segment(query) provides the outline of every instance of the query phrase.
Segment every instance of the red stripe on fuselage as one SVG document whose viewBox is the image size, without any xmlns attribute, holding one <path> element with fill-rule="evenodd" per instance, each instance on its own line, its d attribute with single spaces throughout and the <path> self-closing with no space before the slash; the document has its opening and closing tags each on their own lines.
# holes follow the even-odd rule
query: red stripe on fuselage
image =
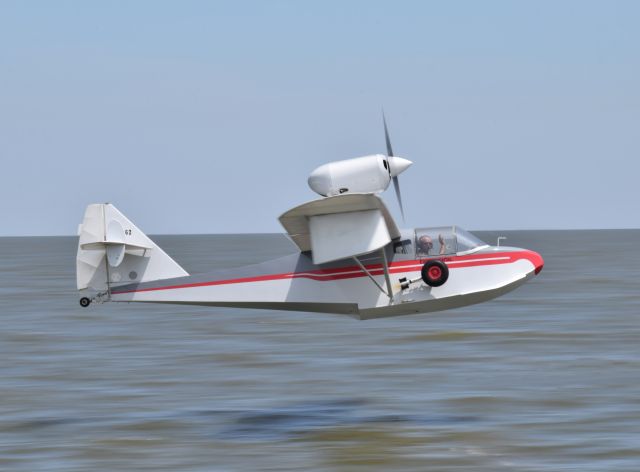
<svg viewBox="0 0 640 472">
<path fill-rule="evenodd" d="M 316 269 L 308 271 L 265 275 L 214 281 L 199 282 L 123 291 L 112 291 L 112 294 L 120 294 L 199 287 L 232 284 L 303 278 L 319 281 L 330 281 L 367 276 L 357 265 L 339 268 L 327 269 Z M 521 259 L 527 259 L 534 263 L 536 253 L 524 250 L 511 252 L 477 254 L 461 256 L 445 256 L 437 259 L 442 260 L 451 269 L 511 263 Z M 393 274 L 420 271 L 426 259 L 419 260 L 401 261 L 389 264 L 389 273 Z M 372 264 L 365 266 L 371 275 L 384 275 L 383 264 Z"/>
</svg>

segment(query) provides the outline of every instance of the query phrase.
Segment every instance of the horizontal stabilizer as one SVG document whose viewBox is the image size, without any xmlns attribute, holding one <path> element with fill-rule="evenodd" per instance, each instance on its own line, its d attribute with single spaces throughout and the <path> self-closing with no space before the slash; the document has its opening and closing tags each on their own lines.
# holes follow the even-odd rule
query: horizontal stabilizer
<svg viewBox="0 0 640 472">
<path fill-rule="evenodd" d="M 101 242 L 86 243 L 81 245 L 81 249 L 103 249 L 108 246 L 114 245 L 116 246 L 124 244 L 127 249 L 131 250 L 136 249 L 149 250 L 153 248 L 153 246 L 142 246 L 133 244 L 125 243 L 114 241 L 103 241 Z"/>
</svg>

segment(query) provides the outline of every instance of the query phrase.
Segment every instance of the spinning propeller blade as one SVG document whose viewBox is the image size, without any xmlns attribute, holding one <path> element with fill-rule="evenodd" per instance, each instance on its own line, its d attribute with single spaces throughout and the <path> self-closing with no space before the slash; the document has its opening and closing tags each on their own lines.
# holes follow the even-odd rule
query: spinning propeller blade
<svg viewBox="0 0 640 472">
<path fill-rule="evenodd" d="M 393 152 L 391 144 L 387 126 L 384 111 L 382 112 L 383 118 L 383 122 L 385 134 L 386 147 L 387 151 L 387 156 L 390 157 L 394 155 Z"/>
<path fill-rule="evenodd" d="M 407 168 L 411 164 L 410 161 L 400 158 L 394 156 L 391 143 L 387 125 L 384 110 L 382 111 L 386 145 L 388 168 L 389 174 L 392 178 L 395 191 L 403 220 L 405 221 L 404 211 L 402 201 L 398 174 Z M 394 171 L 392 174 L 392 164 L 394 167 Z"/>
<path fill-rule="evenodd" d="M 405 220 L 405 216 L 404 214 L 402 201 L 399 183 L 398 177 L 394 176 L 393 178 L 393 182 L 396 195 L 396 196 L 398 200 L 403 220 L 403 223 Z"/>
</svg>

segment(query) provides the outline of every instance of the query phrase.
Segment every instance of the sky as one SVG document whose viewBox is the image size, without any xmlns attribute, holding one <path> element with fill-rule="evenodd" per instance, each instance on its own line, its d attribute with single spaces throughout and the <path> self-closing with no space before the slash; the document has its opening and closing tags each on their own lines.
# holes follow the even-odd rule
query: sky
<svg viewBox="0 0 640 472">
<path fill-rule="evenodd" d="M 418 227 L 456 224 L 469 229 L 639 228 L 640 224 L 640 1 L 605 1 L 305 1 L 1 1 L 0 10 L 0 235 L 74 235 L 87 204 L 110 201 L 148 234 L 282 232 L 277 217 L 290 208 L 318 197 L 306 185 L 311 170 L 326 162 L 385 151 L 381 112 L 384 107 L 395 153 L 415 162 L 400 178 L 406 217 L 403 225 L 391 187 L 383 196 L 402 227 Z"/>
</svg>

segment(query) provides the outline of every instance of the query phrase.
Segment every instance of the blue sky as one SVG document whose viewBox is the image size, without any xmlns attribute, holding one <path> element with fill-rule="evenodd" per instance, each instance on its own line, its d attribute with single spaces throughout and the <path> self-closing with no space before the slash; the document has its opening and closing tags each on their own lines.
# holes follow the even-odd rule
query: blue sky
<svg viewBox="0 0 640 472">
<path fill-rule="evenodd" d="M 395 153 L 415 163 L 401 178 L 407 226 L 455 224 L 472 229 L 616 228 L 640 227 L 638 178 L 640 166 L 640 2 L 534 1 L 437 2 L 151 1 L 120 2 L 4 1 L 0 5 L 0 235 L 74 234 L 87 203 L 111 201 L 147 233 L 280 232 L 277 217 L 288 208 L 316 197 L 306 185 L 308 173 L 323 162 L 385 151 L 380 109 L 385 107 Z M 384 194 L 392 211 L 398 211 L 391 189 Z"/>
</svg>

